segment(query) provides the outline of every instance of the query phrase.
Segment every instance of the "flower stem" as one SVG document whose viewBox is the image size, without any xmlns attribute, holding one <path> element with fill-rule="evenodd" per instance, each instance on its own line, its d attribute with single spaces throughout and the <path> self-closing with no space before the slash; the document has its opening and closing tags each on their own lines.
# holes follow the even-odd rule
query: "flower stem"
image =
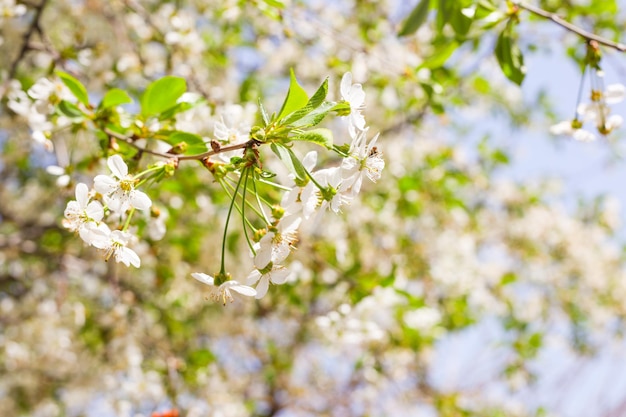
<svg viewBox="0 0 626 417">
<path fill-rule="evenodd" d="M 228 212 L 227 217 L 225 224 L 223 237 L 222 244 L 221 259 L 221 263 L 220 274 L 226 274 L 225 267 L 225 252 L 227 233 L 230 219 L 232 212 L 238 193 L 237 193 L 242 182 L 243 176 L 244 175 L 240 175 L 238 182 L 232 197 Z"/>
</svg>

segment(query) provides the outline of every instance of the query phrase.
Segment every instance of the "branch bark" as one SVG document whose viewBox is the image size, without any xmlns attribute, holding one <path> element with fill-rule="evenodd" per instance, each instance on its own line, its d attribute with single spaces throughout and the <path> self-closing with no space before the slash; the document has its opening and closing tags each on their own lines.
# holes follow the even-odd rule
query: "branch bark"
<svg viewBox="0 0 626 417">
<path fill-rule="evenodd" d="M 584 38 L 588 41 L 594 41 L 600 44 L 617 50 L 621 52 L 626 52 L 626 45 L 624 44 L 615 42 L 587 31 L 567 21 L 555 14 L 529 4 L 522 2 L 516 2 L 515 5 L 520 8 L 546 19 L 550 20 L 569 31 L 574 33 Z"/>
</svg>

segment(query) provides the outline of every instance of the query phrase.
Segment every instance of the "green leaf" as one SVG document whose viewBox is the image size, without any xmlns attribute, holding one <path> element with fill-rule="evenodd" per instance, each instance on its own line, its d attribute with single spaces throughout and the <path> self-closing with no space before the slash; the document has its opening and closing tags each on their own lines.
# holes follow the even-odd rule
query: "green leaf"
<svg viewBox="0 0 626 417">
<path fill-rule="evenodd" d="M 159 116 L 159 120 L 165 120 L 172 119 L 176 114 L 184 112 L 198 105 L 195 103 L 184 102 L 180 102 L 166 110 L 162 112 Z"/>
<path fill-rule="evenodd" d="M 294 140 L 311 142 L 325 147 L 332 150 L 333 144 L 333 137 L 332 132 L 328 129 L 324 128 L 320 128 L 305 132 L 297 136 L 292 138 Z"/>
<path fill-rule="evenodd" d="M 449 21 L 456 34 L 458 39 L 464 39 L 469 31 L 472 23 L 475 9 L 470 8 L 466 8 L 458 7 L 454 9 Z"/>
<path fill-rule="evenodd" d="M 184 153 L 187 154 L 198 154 L 206 152 L 208 149 L 205 141 L 198 135 L 186 132 L 176 131 L 168 136 L 167 140 L 165 141 L 173 146 L 177 145 L 182 142 L 187 143 L 187 148 Z"/>
<path fill-rule="evenodd" d="M 264 126 L 265 127 L 269 125 L 270 121 L 270 119 L 265 108 L 262 103 L 259 97 L 258 103 L 260 112 Z"/>
<path fill-rule="evenodd" d="M 88 94 L 86 89 L 84 85 L 78 80 L 69 74 L 61 71 L 56 71 L 57 76 L 59 76 L 62 81 L 79 101 L 85 105 L 89 104 Z"/>
<path fill-rule="evenodd" d="M 290 71 L 290 85 L 289 90 L 286 97 L 278 116 L 279 120 L 295 111 L 300 109 L 306 105 L 309 100 L 306 92 L 298 83 L 292 68 Z"/>
<path fill-rule="evenodd" d="M 283 162 L 288 169 L 292 173 L 296 176 L 296 179 L 302 183 L 306 183 L 308 180 L 308 176 L 306 170 L 299 159 L 297 157 L 290 149 L 280 144 L 272 143 L 270 146 L 272 150 Z"/>
<path fill-rule="evenodd" d="M 145 91 L 141 99 L 141 103 L 142 115 L 147 117 L 157 115 L 175 106 L 177 101 L 186 90 L 186 83 L 183 78 L 172 76 L 166 76 L 151 83 Z"/>
<path fill-rule="evenodd" d="M 424 68 L 433 69 L 437 68 L 442 67 L 456 49 L 458 48 L 459 44 L 453 41 L 448 41 L 446 44 L 436 48 L 436 53 L 427 59 L 420 65 L 418 69 Z"/>
<path fill-rule="evenodd" d="M 65 116 L 71 119 L 84 119 L 84 113 L 74 104 L 63 99 L 58 106 L 58 110 Z"/>
<path fill-rule="evenodd" d="M 328 93 L 328 79 L 325 79 L 322 84 L 311 98 L 304 107 L 292 113 L 285 118 L 284 124 L 291 124 L 299 120 L 311 112 L 322 104 Z"/>
<path fill-rule="evenodd" d="M 430 0 L 421 0 L 412 11 L 409 16 L 403 24 L 402 27 L 398 33 L 398 36 L 403 37 L 412 34 L 418 30 L 421 25 L 425 22 L 428 16 L 429 8 L 430 4 Z"/>
<path fill-rule="evenodd" d="M 337 106 L 347 106 L 349 109 L 349 104 L 344 102 L 340 103 L 328 102 L 324 102 L 324 103 L 293 124 L 293 127 L 300 128 L 306 128 L 314 126 L 320 123 L 326 116 L 329 112 L 337 110 Z"/>
<path fill-rule="evenodd" d="M 104 109 L 114 107 L 123 104 L 131 103 L 132 99 L 131 98 L 126 91 L 117 88 L 113 88 L 106 93 L 103 98 L 99 105 L 99 108 Z"/>
<path fill-rule="evenodd" d="M 495 54 L 499 64 L 503 72 L 508 79 L 521 86 L 525 76 L 525 69 L 523 60 L 523 56 L 514 37 L 513 26 L 510 20 L 505 29 L 500 34 L 497 41 L 495 49 Z"/>
</svg>

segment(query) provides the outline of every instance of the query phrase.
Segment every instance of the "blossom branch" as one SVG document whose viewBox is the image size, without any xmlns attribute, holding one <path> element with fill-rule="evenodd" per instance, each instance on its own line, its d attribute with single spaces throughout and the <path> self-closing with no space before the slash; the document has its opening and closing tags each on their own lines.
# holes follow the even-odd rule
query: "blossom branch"
<svg viewBox="0 0 626 417">
<path fill-rule="evenodd" d="M 554 13 L 552 13 L 537 7 L 523 2 L 514 2 L 515 6 L 530 12 L 536 15 L 552 21 L 565 29 L 578 35 L 584 38 L 588 41 L 594 41 L 600 44 L 617 50 L 621 52 L 626 52 L 626 45 L 621 43 L 614 42 L 608 39 L 587 31 L 565 20 Z"/>
</svg>

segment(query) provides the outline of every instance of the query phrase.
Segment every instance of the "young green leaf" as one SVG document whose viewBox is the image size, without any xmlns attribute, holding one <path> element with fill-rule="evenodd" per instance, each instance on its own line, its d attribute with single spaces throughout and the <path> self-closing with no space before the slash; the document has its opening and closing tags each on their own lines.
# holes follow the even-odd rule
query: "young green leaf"
<svg viewBox="0 0 626 417">
<path fill-rule="evenodd" d="M 303 133 L 292 138 L 294 140 L 305 141 L 318 144 L 325 147 L 329 149 L 333 149 L 333 137 L 332 133 L 329 129 L 323 128 L 315 129 Z"/>
<path fill-rule="evenodd" d="M 76 105 L 72 103 L 65 100 L 63 100 L 58 104 L 58 109 L 60 113 L 67 117 L 71 119 L 83 119 L 85 115 L 83 113 Z"/>
<path fill-rule="evenodd" d="M 270 119 L 265 108 L 262 103 L 260 97 L 258 101 L 258 102 L 260 114 L 261 114 L 262 119 L 264 127 L 268 126 L 270 122 Z"/>
<path fill-rule="evenodd" d="M 418 69 L 424 68 L 433 69 L 442 67 L 447 61 L 454 52 L 459 46 L 458 42 L 451 41 L 447 41 L 446 44 L 441 46 L 437 48 L 435 54 L 429 57 L 420 65 Z"/>
<path fill-rule="evenodd" d="M 306 92 L 298 83 L 292 68 L 290 71 L 290 87 L 284 102 L 279 113 L 278 119 L 279 120 L 295 111 L 300 109 L 306 105 L 309 100 Z"/>
<path fill-rule="evenodd" d="M 403 24 L 402 27 L 398 33 L 398 36 L 401 37 L 406 36 L 412 34 L 418 30 L 421 25 L 425 22 L 428 16 L 429 8 L 430 4 L 430 0 L 421 0 L 412 11 L 409 16 Z"/>
<path fill-rule="evenodd" d="M 500 34 L 497 41 L 495 49 L 495 55 L 502 70 L 508 79 L 519 85 L 523 82 L 525 75 L 525 68 L 521 51 L 518 46 L 514 36 L 513 27 L 510 20 L 505 29 Z"/>
<path fill-rule="evenodd" d="M 337 107 L 345 105 L 349 108 L 349 104 L 344 102 L 338 104 L 333 102 L 325 102 L 295 122 L 292 123 L 292 126 L 298 128 L 305 128 L 312 127 L 320 123 L 324 119 L 326 115 L 332 111 L 337 110 Z"/>
<path fill-rule="evenodd" d="M 127 92 L 118 88 L 113 88 L 106 93 L 103 98 L 99 105 L 99 109 L 104 109 L 114 107 L 123 104 L 131 103 L 132 101 L 131 97 L 129 96 Z"/>
<path fill-rule="evenodd" d="M 159 114 L 175 106 L 177 101 L 186 90 L 186 83 L 183 78 L 172 76 L 166 76 L 151 83 L 145 91 L 141 99 L 141 114 L 147 117 Z"/>
<path fill-rule="evenodd" d="M 299 120 L 307 115 L 320 106 L 324 101 L 328 93 L 328 79 L 325 79 L 322 84 L 311 98 L 304 107 L 292 113 L 285 119 L 284 124 L 291 124 Z"/>
<path fill-rule="evenodd" d="M 84 85 L 78 80 L 69 74 L 61 71 L 56 71 L 56 73 L 72 93 L 78 100 L 80 102 L 85 105 L 89 104 L 88 94 L 86 89 Z"/>
</svg>

